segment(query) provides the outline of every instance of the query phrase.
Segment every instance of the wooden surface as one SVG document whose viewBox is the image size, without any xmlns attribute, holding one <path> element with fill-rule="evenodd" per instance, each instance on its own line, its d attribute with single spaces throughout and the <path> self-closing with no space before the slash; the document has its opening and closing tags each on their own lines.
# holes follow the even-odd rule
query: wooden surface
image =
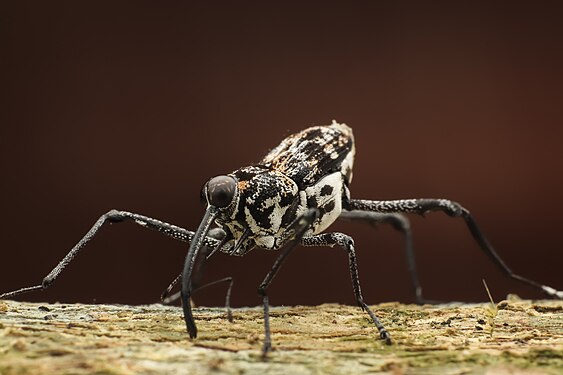
<svg viewBox="0 0 563 375">
<path fill-rule="evenodd" d="M 491 304 L 420 306 L 391 303 L 373 306 L 376 312 L 392 334 L 394 345 L 387 346 L 377 339 L 377 331 L 370 323 L 366 314 L 356 307 L 335 305 L 280 307 L 271 308 L 271 325 L 274 350 L 266 361 L 261 360 L 260 351 L 263 335 L 262 308 L 234 309 L 234 323 L 227 322 L 223 309 L 211 308 L 194 309 L 199 331 L 198 339 L 190 340 L 187 335 L 180 308 L 158 305 L 138 306 L 24 303 L 11 301 L 0 301 L 0 374 L 265 374 L 366 374 L 381 373 L 404 374 L 465 374 L 469 373 L 506 374 L 563 374 L 563 303 L 559 301 L 515 301 L 501 301 L 496 308 Z"/>
</svg>

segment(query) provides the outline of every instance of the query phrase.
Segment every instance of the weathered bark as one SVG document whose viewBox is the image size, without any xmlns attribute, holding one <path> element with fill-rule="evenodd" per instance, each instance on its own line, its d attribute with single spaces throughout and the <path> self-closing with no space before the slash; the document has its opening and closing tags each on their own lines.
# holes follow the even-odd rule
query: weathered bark
<svg viewBox="0 0 563 375">
<path fill-rule="evenodd" d="M 260 352 L 263 333 L 262 310 L 258 308 L 234 309 L 234 323 L 227 322 L 223 309 L 211 308 L 194 309 L 200 335 L 194 341 L 188 338 L 179 308 L 158 305 L 134 306 L 24 303 L 11 301 L 0 301 L 0 374 L 82 374 L 99 373 L 122 374 L 265 374 L 334 374 L 339 373 L 362 374 L 381 372 L 419 374 L 503 373 L 548 374 L 563 374 L 563 303 L 559 301 L 503 301 L 494 308 L 491 304 L 420 306 L 390 303 L 374 306 L 374 310 L 386 325 L 394 340 L 394 345 L 387 346 L 377 339 L 377 331 L 369 321 L 368 316 L 357 307 L 334 305 L 283 307 L 271 308 L 271 322 L 274 350 L 265 362 L 261 359 Z"/>
</svg>

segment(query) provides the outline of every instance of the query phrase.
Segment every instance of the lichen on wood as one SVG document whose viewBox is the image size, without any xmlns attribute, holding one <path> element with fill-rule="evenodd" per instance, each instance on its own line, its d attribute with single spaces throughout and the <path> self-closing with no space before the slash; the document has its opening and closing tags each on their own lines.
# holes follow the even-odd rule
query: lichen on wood
<svg viewBox="0 0 563 375">
<path fill-rule="evenodd" d="M 274 350 L 264 362 L 260 352 L 263 335 L 262 308 L 233 309 L 234 322 L 228 323 L 224 309 L 216 308 L 198 308 L 194 310 L 199 330 L 198 339 L 189 340 L 180 308 L 155 304 L 143 306 L 65 304 L 46 304 L 0 301 L 0 374 L 251 374 L 364 374 L 383 373 L 404 374 L 464 373 L 563 374 L 563 303 L 559 301 L 516 301 L 501 301 L 494 309 L 488 304 L 410 305 L 386 303 L 372 306 L 393 336 L 394 343 L 389 347 L 377 338 L 377 330 L 358 307 L 330 304 L 315 306 L 275 307 L 271 309 L 271 325 Z"/>
</svg>

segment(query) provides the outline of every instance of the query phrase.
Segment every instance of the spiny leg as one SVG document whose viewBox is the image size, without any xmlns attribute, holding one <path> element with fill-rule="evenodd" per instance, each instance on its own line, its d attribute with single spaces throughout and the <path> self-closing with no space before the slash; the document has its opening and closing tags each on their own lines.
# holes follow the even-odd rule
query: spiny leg
<svg viewBox="0 0 563 375">
<path fill-rule="evenodd" d="M 450 200 L 442 199 L 408 199 L 383 201 L 361 200 L 353 199 L 348 202 L 347 210 L 352 210 L 367 211 L 385 213 L 412 213 L 423 215 L 428 212 L 435 211 L 441 211 L 452 217 L 462 217 L 473 237 L 485 254 L 504 272 L 506 276 L 541 290 L 548 295 L 556 298 L 563 299 L 563 291 L 559 291 L 551 287 L 543 285 L 539 283 L 514 273 L 505 263 L 500 257 L 486 238 L 469 211 L 458 203 Z"/>
<path fill-rule="evenodd" d="M 366 311 L 379 331 L 380 338 L 384 340 L 388 346 L 392 343 L 390 335 L 378 318 L 364 301 L 362 297 L 355 252 L 353 239 L 349 236 L 342 233 L 334 232 L 332 233 L 325 233 L 309 237 L 302 238 L 301 243 L 304 246 L 331 246 L 338 245 L 345 249 L 348 253 L 350 274 L 352 280 L 353 290 L 358 304 L 362 310 Z"/>
<path fill-rule="evenodd" d="M 104 224 L 108 222 L 113 223 L 125 221 L 132 221 L 140 225 L 160 232 L 177 240 L 188 242 L 192 239 L 194 233 L 185 229 L 165 222 L 141 215 L 125 211 L 111 210 L 100 217 L 86 234 L 67 254 L 47 276 L 43 279 L 41 284 L 29 287 L 22 288 L 6 293 L 0 294 L 0 299 L 4 299 L 14 297 L 21 294 L 37 290 L 44 290 L 50 286 L 64 269 L 78 254 L 84 247 L 96 234 Z M 205 237 L 205 243 L 207 247 L 216 247 L 219 241 L 210 237 Z"/>
<path fill-rule="evenodd" d="M 389 224 L 395 229 L 403 234 L 405 242 L 405 250 L 408 270 L 411 277 L 411 282 L 415 295 L 416 303 L 421 304 L 428 302 L 422 297 L 422 290 L 417 271 L 412 237 L 412 233 L 409 220 L 404 215 L 397 213 L 384 213 L 365 211 L 342 211 L 338 219 L 360 220 L 368 222 L 373 225 L 376 225 L 380 223 Z"/>
<path fill-rule="evenodd" d="M 319 210 L 315 208 L 310 208 L 302 216 L 297 219 L 290 225 L 289 230 L 293 232 L 293 239 L 283 250 L 274 263 L 272 267 L 258 288 L 258 294 L 263 297 L 264 315 L 264 321 L 265 337 L 262 352 L 262 357 L 265 359 L 272 347 L 269 317 L 269 301 L 266 290 L 281 267 L 287 257 L 301 240 L 304 234 L 319 215 Z"/>
</svg>

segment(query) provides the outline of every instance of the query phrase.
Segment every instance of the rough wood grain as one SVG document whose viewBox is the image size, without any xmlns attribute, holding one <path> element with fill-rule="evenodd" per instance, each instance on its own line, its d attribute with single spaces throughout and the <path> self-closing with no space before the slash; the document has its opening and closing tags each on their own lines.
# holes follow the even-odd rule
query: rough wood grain
<svg viewBox="0 0 563 375">
<path fill-rule="evenodd" d="M 200 336 L 195 340 L 188 339 L 180 308 L 157 305 L 137 306 L 63 304 L 42 304 L 0 301 L 0 374 L 254 374 L 371 374 L 375 373 L 412 374 L 463 374 L 470 373 L 513 374 L 563 374 L 563 303 L 559 301 L 503 301 L 494 308 L 492 304 L 420 306 L 391 303 L 377 305 L 373 308 L 393 335 L 394 345 L 387 346 L 377 339 L 377 331 L 369 322 L 366 315 L 358 307 L 336 305 L 276 307 L 271 312 L 274 349 L 267 362 L 261 361 L 260 352 L 263 326 L 261 308 L 234 309 L 234 323 L 227 322 L 223 309 L 211 308 L 194 309 Z"/>
</svg>

